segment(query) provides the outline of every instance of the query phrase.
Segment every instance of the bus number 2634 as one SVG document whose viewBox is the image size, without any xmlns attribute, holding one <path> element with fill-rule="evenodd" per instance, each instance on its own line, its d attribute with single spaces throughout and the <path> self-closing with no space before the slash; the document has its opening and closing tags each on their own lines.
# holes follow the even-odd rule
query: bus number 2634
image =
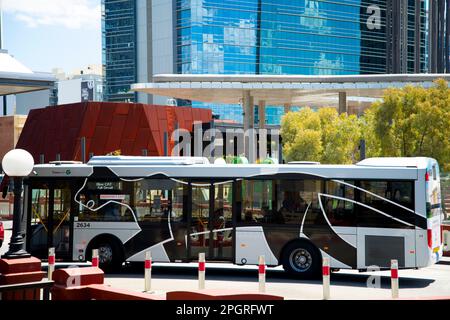
<svg viewBox="0 0 450 320">
<path fill-rule="evenodd" d="M 77 222 L 75 227 L 78 228 L 88 228 L 92 227 L 90 225 L 90 223 L 82 222 Z"/>
</svg>

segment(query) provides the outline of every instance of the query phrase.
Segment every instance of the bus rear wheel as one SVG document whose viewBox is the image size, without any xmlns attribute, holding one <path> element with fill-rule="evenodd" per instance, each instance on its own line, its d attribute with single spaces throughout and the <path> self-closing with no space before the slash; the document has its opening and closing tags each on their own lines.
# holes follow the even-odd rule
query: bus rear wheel
<svg viewBox="0 0 450 320">
<path fill-rule="evenodd" d="M 123 262 L 123 254 L 120 247 L 114 239 L 106 238 L 96 240 L 92 245 L 90 250 L 88 252 L 92 261 L 92 249 L 98 249 L 99 261 L 99 266 L 103 271 L 108 272 L 113 272 L 118 271 L 121 269 Z"/>
<path fill-rule="evenodd" d="M 287 245 L 283 251 L 282 262 L 283 267 L 285 271 L 300 278 L 309 279 L 316 278 L 320 277 L 321 264 L 321 255 L 319 250 L 315 246 L 308 242 L 304 241 L 297 241 Z"/>
</svg>

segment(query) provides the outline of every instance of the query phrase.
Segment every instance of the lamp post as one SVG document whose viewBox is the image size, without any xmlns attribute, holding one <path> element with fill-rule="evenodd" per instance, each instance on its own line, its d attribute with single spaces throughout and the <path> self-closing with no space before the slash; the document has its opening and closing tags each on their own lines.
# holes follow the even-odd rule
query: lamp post
<svg viewBox="0 0 450 320">
<path fill-rule="evenodd" d="M 25 258 L 32 256 L 26 252 L 24 240 L 21 228 L 21 215 L 22 211 L 21 200 L 21 196 L 23 188 L 23 178 L 30 174 L 34 165 L 34 160 L 31 154 L 25 150 L 19 149 L 10 150 L 3 158 L 2 163 L 3 170 L 9 177 L 13 179 L 14 185 L 13 189 L 14 193 L 13 229 L 12 236 L 9 245 L 9 250 L 2 258 L 8 259 Z"/>
</svg>

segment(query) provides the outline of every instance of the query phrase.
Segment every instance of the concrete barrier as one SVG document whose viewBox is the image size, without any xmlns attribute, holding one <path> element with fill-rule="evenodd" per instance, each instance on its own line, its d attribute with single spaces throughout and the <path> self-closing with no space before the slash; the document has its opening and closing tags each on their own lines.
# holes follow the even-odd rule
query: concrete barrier
<svg viewBox="0 0 450 320">
<path fill-rule="evenodd" d="M 0 259 L 0 285 L 5 285 L 22 284 L 42 281 L 46 274 L 41 269 L 41 260 L 34 257 L 28 257 L 30 258 L 6 259 Z M 39 300 L 40 294 L 40 289 L 28 289 L 24 290 L 13 291 L 4 293 L 1 298 L 3 300 Z"/>
<path fill-rule="evenodd" d="M 127 290 L 114 288 L 106 285 L 89 285 L 88 290 L 89 298 L 96 300 L 165 300 L 165 296 L 153 295 L 145 293 L 133 292 Z"/>
<path fill-rule="evenodd" d="M 126 290 L 113 288 L 104 284 L 104 274 L 102 270 L 96 267 L 88 267 L 84 268 L 76 268 L 58 269 L 53 274 L 54 286 L 51 290 L 53 300 L 165 300 L 164 296 L 153 295 Z"/>
<path fill-rule="evenodd" d="M 246 291 L 230 290 L 206 289 L 191 291 L 177 291 L 167 292 L 166 297 L 167 300 L 234 300 L 238 301 L 245 300 L 284 300 L 284 297 L 280 296 L 261 293 L 250 292 Z"/>
</svg>

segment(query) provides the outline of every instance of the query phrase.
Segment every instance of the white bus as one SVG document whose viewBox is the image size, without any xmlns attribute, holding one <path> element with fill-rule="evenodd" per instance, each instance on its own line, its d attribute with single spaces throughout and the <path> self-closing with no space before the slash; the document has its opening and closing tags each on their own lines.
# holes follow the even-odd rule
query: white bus
<svg viewBox="0 0 450 320">
<path fill-rule="evenodd" d="M 34 166 L 34 172 L 25 180 L 25 207 L 28 219 L 27 248 L 32 254 L 45 259 L 48 247 L 55 246 L 57 258 L 73 261 L 88 261 L 93 248 L 99 248 L 101 268 L 118 269 L 125 261 L 134 262 L 144 261 L 146 251 L 151 251 L 154 262 L 182 262 L 197 261 L 199 252 L 204 252 L 208 261 L 226 261 L 240 265 L 256 265 L 260 255 L 264 255 L 268 266 L 283 266 L 286 271 L 304 277 L 312 277 L 320 274 L 322 257 L 330 257 L 332 268 L 365 270 L 369 267 L 390 268 L 390 259 L 397 259 L 400 268 L 422 268 L 437 262 L 442 255 L 442 242 L 440 236 L 442 214 L 438 162 L 429 158 L 370 158 L 353 165 L 323 165 L 314 163 L 222 165 L 210 164 L 206 158 L 105 156 L 92 158 L 87 164 L 62 162 Z"/>
</svg>

